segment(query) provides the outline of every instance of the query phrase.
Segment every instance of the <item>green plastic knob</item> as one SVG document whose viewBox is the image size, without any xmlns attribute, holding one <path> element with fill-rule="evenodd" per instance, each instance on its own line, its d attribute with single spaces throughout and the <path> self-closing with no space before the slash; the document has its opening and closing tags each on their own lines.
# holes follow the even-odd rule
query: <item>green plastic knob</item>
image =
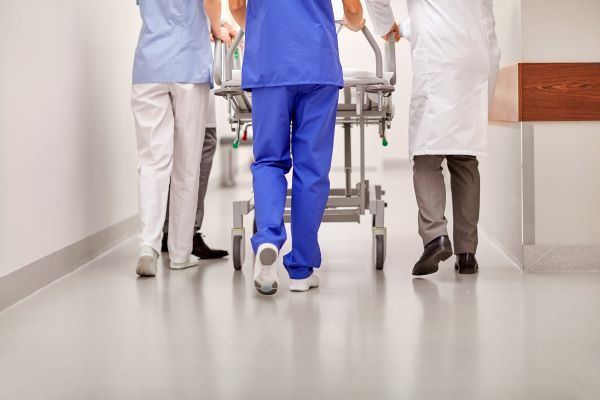
<svg viewBox="0 0 600 400">
<path fill-rule="evenodd" d="M 234 52 L 234 58 L 237 59 L 239 58 L 239 49 L 236 49 Z"/>
<path fill-rule="evenodd" d="M 382 145 L 385 147 L 387 147 L 389 143 L 388 142 L 387 138 L 384 137 L 382 140 Z"/>
<path fill-rule="evenodd" d="M 234 141 L 232 145 L 234 149 L 237 149 L 239 146 L 239 141 L 237 140 L 235 141 Z"/>
</svg>

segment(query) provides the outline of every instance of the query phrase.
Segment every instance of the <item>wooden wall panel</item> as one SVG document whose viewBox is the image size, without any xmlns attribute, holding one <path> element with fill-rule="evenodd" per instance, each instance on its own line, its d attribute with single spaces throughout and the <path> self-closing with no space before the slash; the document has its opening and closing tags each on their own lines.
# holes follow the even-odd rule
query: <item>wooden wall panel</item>
<svg viewBox="0 0 600 400">
<path fill-rule="evenodd" d="M 600 63 L 522 63 L 501 69 L 490 114 L 490 120 L 515 122 L 522 121 L 600 121 Z"/>
<path fill-rule="evenodd" d="M 520 120 L 525 121 L 591 121 L 600 120 L 600 63 L 524 63 L 519 65 L 520 69 Z"/>
</svg>

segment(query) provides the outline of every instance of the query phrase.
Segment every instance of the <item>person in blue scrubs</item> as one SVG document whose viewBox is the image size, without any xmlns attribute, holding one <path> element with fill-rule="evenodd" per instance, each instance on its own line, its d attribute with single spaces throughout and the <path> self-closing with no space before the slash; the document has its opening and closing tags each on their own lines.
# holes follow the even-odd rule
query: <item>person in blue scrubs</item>
<svg viewBox="0 0 600 400">
<path fill-rule="evenodd" d="M 260 294 L 276 294 L 278 287 L 277 268 L 280 262 L 280 251 L 287 238 L 283 218 L 287 187 L 286 175 L 293 167 L 291 218 L 292 249 L 282 261 L 291 278 L 290 291 L 306 291 L 319 285 L 319 279 L 312 271 L 321 266 L 321 255 L 318 240 L 318 232 L 326 205 L 330 187 L 329 181 L 339 89 L 343 87 L 343 76 L 339 58 L 336 30 L 331 0 L 229 0 L 231 12 L 246 34 L 245 56 L 242 72 L 242 88 L 252 92 L 254 145 L 253 182 L 257 231 L 251 240 L 255 255 L 254 284 Z M 346 24 L 351 30 L 360 30 L 364 24 L 360 0 L 343 0 Z"/>
<path fill-rule="evenodd" d="M 230 37 L 226 30 L 220 27 L 221 0 L 138 0 L 143 23 L 136 52 L 133 71 L 132 108 L 135 120 L 138 150 L 139 198 L 141 226 L 138 261 L 136 267 L 136 273 L 141 276 L 155 276 L 157 272 L 157 261 L 161 248 L 161 238 L 169 194 L 170 198 L 170 212 L 168 245 L 171 269 L 181 269 L 198 265 L 198 257 L 191 254 L 198 193 L 201 159 L 208 108 L 209 92 L 212 85 L 212 55 L 210 41 L 211 32 L 217 38 L 229 43 Z"/>
</svg>

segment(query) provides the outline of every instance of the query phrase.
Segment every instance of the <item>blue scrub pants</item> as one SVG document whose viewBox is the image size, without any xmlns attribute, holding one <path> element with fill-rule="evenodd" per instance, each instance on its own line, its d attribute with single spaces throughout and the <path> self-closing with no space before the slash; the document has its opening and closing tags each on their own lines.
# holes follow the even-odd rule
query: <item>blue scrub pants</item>
<svg viewBox="0 0 600 400">
<path fill-rule="evenodd" d="M 292 251 L 284 257 L 284 265 L 292 279 L 303 279 L 310 276 L 314 268 L 320 268 L 321 256 L 318 240 L 318 232 L 330 190 L 329 175 L 332 156 L 339 88 L 332 85 L 295 85 L 275 87 L 257 88 L 252 89 L 254 161 L 252 167 L 257 233 L 251 238 L 255 253 L 261 244 L 270 243 L 281 249 L 286 240 L 286 232 L 283 219 L 287 187 L 286 175 L 293 166 L 291 219 Z"/>
</svg>

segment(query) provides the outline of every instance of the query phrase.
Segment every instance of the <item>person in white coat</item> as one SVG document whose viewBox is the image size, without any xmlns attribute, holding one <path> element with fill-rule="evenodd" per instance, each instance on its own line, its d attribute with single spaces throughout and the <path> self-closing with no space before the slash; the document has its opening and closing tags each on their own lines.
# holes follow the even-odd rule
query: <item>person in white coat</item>
<svg viewBox="0 0 600 400">
<path fill-rule="evenodd" d="M 437 272 L 439 262 L 448 259 L 453 253 L 457 255 L 455 267 L 459 273 L 474 273 L 479 270 L 475 254 L 477 249 L 480 196 L 480 179 L 477 157 L 486 154 L 488 111 L 495 86 L 500 57 L 495 30 L 492 0 L 407 0 L 410 21 L 398 25 L 395 21 L 389 0 L 367 0 L 367 7 L 377 33 L 387 39 L 404 37 L 411 41 L 413 72 L 413 86 L 409 120 L 409 140 L 410 156 L 413 161 L 413 179 L 419 211 L 419 233 L 423 240 L 424 252 L 412 271 L 414 275 L 425 275 Z M 454 230 L 454 250 L 448 235 L 445 213 L 446 193 L 441 164 L 445 159 L 450 173 L 453 204 Z"/>
</svg>

